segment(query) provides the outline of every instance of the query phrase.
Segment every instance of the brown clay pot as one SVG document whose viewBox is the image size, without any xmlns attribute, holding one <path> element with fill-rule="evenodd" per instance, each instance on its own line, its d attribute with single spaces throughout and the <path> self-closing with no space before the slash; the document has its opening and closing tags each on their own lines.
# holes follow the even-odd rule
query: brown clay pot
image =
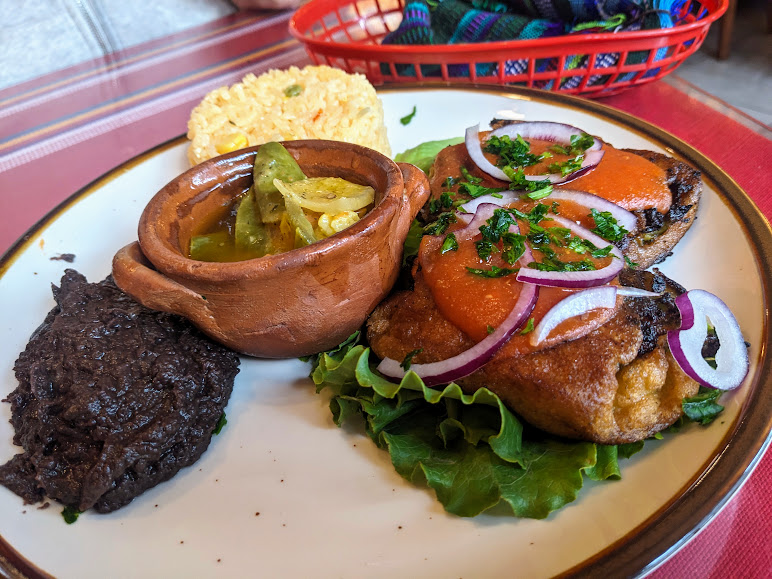
<svg viewBox="0 0 772 579">
<path fill-rule="evenodd" d="M 242 262 L 220 263 L 196 261 L 187 257 L 187 249 L 197 224 L 251 185 L 255 147 L 235 152 L 197 165 L 166 185 L 150 200 L 139 221 L 138 241 L 121 249 L 113 259 L 113 277 L 120 288 L 149 308 L 183 315 L 216 341 L 247 355 L 275 358 L 303 356 L 335 347 L 361 326 L 372 309 L 387 295 L 397 278 L 404 242 L 411 222 L 428 197 L 430 188 L 423 172 L 409 164 L 397 164 L 376 151 L 348 143 L 312 140 L 283 142 L 307 176 L 336 176 L 373 187 L 376 192 L 375 207 L 361 220 L 340 233 L 303 248 Z"/>
</svg>

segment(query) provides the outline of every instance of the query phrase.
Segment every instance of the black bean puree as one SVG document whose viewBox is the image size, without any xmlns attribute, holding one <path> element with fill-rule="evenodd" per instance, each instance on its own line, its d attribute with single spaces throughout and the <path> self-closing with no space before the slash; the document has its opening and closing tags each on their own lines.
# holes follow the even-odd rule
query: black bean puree
<svg viewBox="0 0 772 579">
<path fill-rule="evenodd" d="M 235 353 L 215 343 L 182 318 L 143 307 L 118 289 L 110 278 L 98 283 L 90 283 L 79 273 L 69 268 L 53 292 L 56 303 L 13 366 L 19 385 L 4 401 L 11 403 L 14 442 L 24 450 L 0 467 L 0 482 L 30 504 L 43 500 L 46 496 L 81 512 L 91 508 L 103 513 L 118 509 L 146 490 L 174 476 L 182 468 L 195 462 L 204 452 L 229 399 L 240 360 Z"/>
</svg>

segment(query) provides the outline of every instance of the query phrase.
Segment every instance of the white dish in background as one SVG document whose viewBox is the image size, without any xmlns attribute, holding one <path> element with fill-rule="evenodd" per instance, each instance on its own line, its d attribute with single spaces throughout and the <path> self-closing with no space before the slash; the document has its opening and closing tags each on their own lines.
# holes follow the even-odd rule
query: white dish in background
<svg viewBox="0 0 772 579">
<path fill-rule="evenodd" d="M 772 390 L 765 351 L 769 348 L 768 291 L 772 241 L 761 217 L 739 188 L 706 158 L 673 137 L 641 121 L 589 101 L 519 89 L 403 88 L 381 91 L 392 148 L 395 153 L 427 140 L 461 136 L 465 127 L 506 113 L 519 119 L 564 121 L 597 135 L 615 146 L 657 150 L 683 159 L 702 170 L 705 183 L 699 219 L 660 270 L 688 288 L 702 288 L 717 294 L 732 308 L 750 345 L 751 371 L 744 387 L 721 398 L 726 413 L 708 428 L 691 425 L 678 435 L 647 443 L 643 452 L 621 462 L 623 480 L 586 484 L 577 501 L 541 521 L 487 515 L 468 520 L 445 513 L 430 491 L 405 482 L 393 469 L 388 456 L 356 429 L 334 427 L 325 396 L 315 395 L 306 364 L 296 360 L 273 361 L 244 359 L 227 411 L 228 423 L 198 463 L 111 515 L 85 514 L 73 525 L 64 524 L 58 504 L 41 511 L 0 486 L 0 555 L 21 556 L 37 569 L 61 577 L 190 577 L 237 576 L 392 577 L 399 575 L 430 577 L 546 577 L 565 572 L 633 575 L 673 552 L 720 508 L 748 474 L 767 444 L 771 410 L 753 403 Z M 0 280 L 0 398 L 14 389 L 13 362 L 53 304 L 50 287 L 71 266 L 95 282 L 107 276 L 114 251 L 136 239 L 136 225 L 144 205 L 161 186 L 187 168 L 183 138 L 138 157 L 79 193 L 40 224 L 27 241 L 6 253 Z M 20 450 L 12 444 L 9 404 L 0 404 L 0 463 Z M 51 258 L 67 253 L 76 254 L 73 264 Z M 407 126 L 398 122 L 416 106 L 416 115 Z"/>
</svg>

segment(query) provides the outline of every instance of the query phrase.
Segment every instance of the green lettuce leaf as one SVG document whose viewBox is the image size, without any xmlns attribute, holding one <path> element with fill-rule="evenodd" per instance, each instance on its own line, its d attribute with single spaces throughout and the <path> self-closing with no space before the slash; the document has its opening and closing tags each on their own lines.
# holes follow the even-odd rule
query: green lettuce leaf
<svg viewBox="0 0 772 579">
<path fill-rule="evenodd" d="M 353 339 L 335 350 L 315 356 L 311 374 L 318 391 L 329 389 L 332 393 L 330 405 L 334 421 L 338 426 L 355 417 L 363 416 L 367 435 L 380 447 L 387 450 L 398 473 L 412 483 L 429 485 L 447 511 L 465 517 L 475 516 L 500 504 L 513 516 L 542 519 L 577 498 L 585 477 L 595 480 L 619 479 L 618 456 L 629 457 L 643 445 L 620 447 L 562 440 L 525 427 L 494 393 L 484 388 L 466 395 L 457 384 L 450 384 L 441 390 L 428 388 L 414 372 L 408 372 L 398 385 L 378 375 L 370 361 L 370 351 Z"/>
<path fill-rule="evenodd" d="M 400 162 L 410 163 L 418 167 L 426 173 L 428 173 L 438 153 L 446 147 L 459 144 L 465 141 L 461 136 L 448 139 L 424 142 L 412 148 L 397 154 L 394 158 L 395 161 Z"/>
</svg>

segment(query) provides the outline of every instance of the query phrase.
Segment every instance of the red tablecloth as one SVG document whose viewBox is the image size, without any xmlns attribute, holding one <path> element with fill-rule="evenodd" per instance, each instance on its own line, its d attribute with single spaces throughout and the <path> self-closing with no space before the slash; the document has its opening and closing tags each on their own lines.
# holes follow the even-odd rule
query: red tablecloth
<svg viewBox="0 0 772 579">
<path fill-rule="evenodd" d="M 5 251 L 35 222 L 72 193 L 133 156 L 182 133 L 191 108 L 211 89 L 240 80 L 247 73 L 307 63 L 304 51 L 287 36 L 287 13 L 264 16 L 238 15 L 127 51 L 104 61 L 92 62 L 0 92 L 0 250 Z M 705 154 L 737 181 L 769 219 L 772 215 L 771 131 L 678 79 L 645 85 L 602 101 L 666 129 Z M 772 577 L 772 450 L 765 455 L 745 485 L 717 517 L 677 554 L 650 575 L 657 579 L 691 577 Z"/>
<path fill-rule="evenodd" d="M 660 81 L 601 101 L 635 115 L 663 128 L 699 150 L 717 164 L 744 189 L 768 220 L 772 220 L 772 170 L 767 159 L 772 152 L 772 131 L 682 81 L 675 80 L 672 85 Z M 685 577 L 720 578 L 772 578 L 772 490 L 772 451 L 768 451 L 746 483 L 716 518 L 691 541 L 662 566 L 649 575 L 651 579 L 680 579 Z"/>
</svg>

